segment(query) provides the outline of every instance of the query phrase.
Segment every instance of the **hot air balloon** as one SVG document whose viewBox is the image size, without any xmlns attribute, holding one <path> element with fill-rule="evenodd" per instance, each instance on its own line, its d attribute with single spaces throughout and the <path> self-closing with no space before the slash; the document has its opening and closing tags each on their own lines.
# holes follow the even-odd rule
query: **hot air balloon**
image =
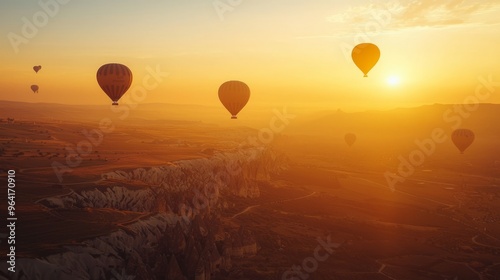
<svg viewBox="0 0 500 280">
<path fill-rule="evenodd" d="M 40 65 L 36 66 L 34 66 L 33 69 L 37 74 L 38 72 L 42 67 L 41 65 Z"/>
<path fill-rule="evenodd" d="M 237 119 L 237 115 L 243 108 L 247 103 L 249 99 L 250 95 L 250 90 L 248 86 L 244 83 L 240 81 L 236 81 L 232 80 L 224 83 L 219 87 L 218 94 L 220 100 L 226 109 L 232 114 L 231 119 Z"/>
<path fill-rule="evenodd" d="M 347 133 L 344 138 L 345 138 L 346 145 L 347 144 L 350 148 L 355 142 L 357 137 L 356 136 L 354 133 Z"/>
<path fill-rule="evenodd" d="M 133 77 L 130 69 L 126 66 L 121 64 L 115 63 L 112 63 L 103 65 L 98 69 L 96 77 L 99 85 L 104 92 L 106 93 L 113 102 L 112 105 L 118 105 L 118 101 L 122 96 L 129 88 L 132 82 Z"/>
<path fill-rule="evenodd" d="M 379 48 L 375 45 L 371 43 L 361 43 L 354 47 L 352 51 L 352 58 L 357 67 L 364 73 L 364 77 L 367 77 L 368 72 L 375 66 L 378 61 L 380 57 L 380 52 Z"/>
<path fill-rule="evenodd" d="M 452 137 L 451 135 L 452 140 L 456 147 L 460 150 L 461 154 L 463 154 L 466 149 L 473 143 L 475 136 L 473 132 L 471 130 L 467 129 L 457 129 L 452 132 Z"/>
<path fill-rule="evenodd" d="M 39 87 L 38 85 L 31 85 L 31 89 L 33 92 L 34 93 L 38 93 Z"/>
</svg>

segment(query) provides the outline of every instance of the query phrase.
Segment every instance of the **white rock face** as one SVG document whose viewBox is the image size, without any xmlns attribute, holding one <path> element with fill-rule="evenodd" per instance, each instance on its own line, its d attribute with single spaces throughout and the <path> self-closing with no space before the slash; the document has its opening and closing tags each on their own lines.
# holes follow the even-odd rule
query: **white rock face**
<svg viewBox="0 0 500 280">
<path fill-rule="evenodd" d="M 176 215 L 162 213 L 141 221 L 136 222 L 129 227 L 130 231 L 119 230 L 108 235 L 99 237 L 85 241 L 83 246 L 65 246 L 66 252 L 47 256 L 42 259 L 19 259 L 16 264 L 18 272 L 10 275 L 12 280 L 19 279 L 45 279 L 49 280 L 58 279 L 128 279 L 126 278 L 116 278 L 119 276 L 124 276 L 123 269 L 127 266 L 127 261 L 132 259 L 140 263 L 143 257 L 155 252 L 155 244 L 163 235 L 167 227 L 173 226 L 180 218 Z M 6 267 L 2 263 L 2 271 L 6 271 Z"/>
<path fill-rule="evenodd" d="M 139 168 L 127 171 L 119 170 L 101 175 L 103 178 L 131 182 L 142 182 L 151 187 L 139 189 L 131 189 L 119 186 L 103 189 L 97 189 L 82 191 L 78 193 L 74 192 L 66 196 L 47 198 L 41 203 L 51 208 L 111 208 L 138 212 L 157 211 L 162 212 L 162 207 L 170 207 L 174 212 L 179 204 L 186 203 L 182 201 L 176 201 L 172 194 L 180 194 L 177 198 L 187 200 L 192 204 L 196 204 L 188 196 L 184 195 L 188 192 L 201 193 L 206 197 L 217 196 L 222 192 L 248 198 L 260 197 L 260 192 L 257 181 L 268 180 L 271 173 L 276 173 L 287 167 L 285 161 L 268 150 L 255 148 L 231 153 L 219 153 L 208 159 L 183 160 L 167 166 L 144 168 Z"/>
<path fill-rule="evenodd" d="M 286 161 L 269 150 L 254 148 L 230 153 L 219 153 L 208 159 L 199 159 L 179 161 L 167 166 L 114 171 L 103 175 L 103 178 L 126 181 L 139 181 L 149 186 L 140 188 L 130 188 L 119 186 L 96 188 L 45 199 L 39 203 L 51 208 L 73 209 L 86 207 L 95 208 L 111 208 L 121 210 L 153 213 L 149 218 L 140 220 L 124 228 L 107 235 L 84 241 L 82 245 L 64 247 L 66 251 L 39 259 L 17 259 L 16 265 L 18 272 L 12 275 L 8 275 L 8 279 L 136 279 L 132 274 L 139 273 L 146 279 L 162 279 L 157 275 L 166 275 L 165 268 L 157 265 L 175 257 L 180 264 L 185 261 L 182 251 L 175 256 L 169 257 L 164 246 L 173 237 L 183 239 L 189 244 L 189 235 L 199 231 L 205 241 L 196 245 L 203 253 L 203 262 L 215 259 L 220 262 L 230 263 L 230 256 L 225 259 L 217 259 L 225 252 L 214 252 L 215 244 L 215 235 L 220 236 L 220 227 L 216 221 L 217 213 L 223 209 L 224 196 L 229 194 L 249 198 L 258 197 L 260 193 L 257 182 L 269 179 L 270 174 L 279 172 L 286 168 Z M 6 270 L 6 263 L 1 263 L 0 268 L 0 280 Z M 201 248 L 201 244 L 205 244 L 206 249 Z M 206 223 L 201 219 L 210 219 Z"/>
</svg>

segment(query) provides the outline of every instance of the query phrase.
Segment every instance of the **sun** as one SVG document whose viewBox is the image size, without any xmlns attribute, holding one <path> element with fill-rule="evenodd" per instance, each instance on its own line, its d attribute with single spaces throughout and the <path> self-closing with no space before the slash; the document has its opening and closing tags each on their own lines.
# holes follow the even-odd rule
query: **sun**
<svg viewBox="0 0 500 280">
<path fill-rule="evenodd" d="M 401 82 L 399 77 L 394 75 L 392 75 L 387 78 L 387 84 L 394 87 L 395 86 L 399 85 L 400 83 Z"/>
</svg>

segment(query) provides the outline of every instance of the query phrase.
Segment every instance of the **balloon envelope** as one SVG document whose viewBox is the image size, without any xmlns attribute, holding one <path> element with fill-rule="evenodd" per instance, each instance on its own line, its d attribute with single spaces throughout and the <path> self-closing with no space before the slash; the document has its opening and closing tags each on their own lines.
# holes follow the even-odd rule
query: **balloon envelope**
<svg viewBox="0 0 500 280">
<path fill-rule="evenodd" d="M 452 141 L 455 145 L 460 151 L 463 154 L 466 149 L 472 144 L 475 138 L 474 134 L 471 130 L 467 129 L 457 129 L 453 131 L 452 136 Z"/>
<path fill-rule="evenodd" d="M 353 133 L 347 133 L 344 138 L 345 138 L 345 140 L 346 144 L 350 147 L 355 143 L 356 139 L 356 135 Z"/>
<path fill-rule="evenodd" d="M 37 65 L 39 66 L 34 66 L 33 69 L 37 74 L 38 72 L 42 67 L 41 66 L 41 65 Z"/>
<path fill-rule="evenodd" d="M 34 93 L 38 93 L 39 87 L 38 85 L 31 85 L 31 89 L 33 92 Z"/>
<path fill-rule="evenodd" d="M 354 47 L 352 51 L 352 58 L 357 67 L 364 73 L 364 77 L 367 77 L 368 72 L 375 66 L 378 61 L 380 57 L 380 52 L 379 48 L 375 45 L 371 43 L 361 43 Z"/>
<path fill-rule="evenodd" d="M 132 82 L 133 77 L 130 69 L 126 66 L 121 64 L 115 63 L 110 63 L 102 66 L 98 69 L 96 77 L 99 85 L 101 88 L 109 97 L 113 101 L 113 105 L 118 105 L 118 101 L 129 88 Z"/>
<path fill-rule="evenodd" d="M 224 106 L 232 115 L 231 119 L 237 119 L 237 115 L 243 108 L 247 103 L 249 99 L 250 95 L 250 90 L 248 86 L 244 83 L 240 81 L 236 81 L 228 81 L 224 83 L 219 87 L 218 94 L 220 100 Z"/>
</svg>

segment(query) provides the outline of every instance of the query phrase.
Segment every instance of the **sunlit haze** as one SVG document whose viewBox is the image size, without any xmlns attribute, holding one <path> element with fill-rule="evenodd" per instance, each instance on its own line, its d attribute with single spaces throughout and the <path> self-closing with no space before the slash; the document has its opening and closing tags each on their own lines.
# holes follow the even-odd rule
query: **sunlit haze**
<svg viewBox="0 0 500 280">
<path fill-rule="evenodd" d="M 261 280 L 335 279 L 342 280 L 422 280 L 427 279 L 500 280 L 500 21 L 500 0 L 273 0 L 0 0 L 0 162 L 1 206 L 0 244 L 9 244 L 0 256 L 0 279 Z"/>
<path fill-rule="evenodd" d="M 4 1 L 0 4 L 2 13 L 0 24 L 3 36 L 0 47 L 0 100 L 73 104 L 103 104 L 108 102 L 95 80 L 96 70 L 105 63 L 116 62 L 129 66 L 134 76 L 132 87 L 141 85 L 149 67 L 169 74 L 157 87 L 149 90 L 144 103 L 200 104 L 218 106 L 217 89 L 222 82 L 233 79 L 245 81 L 251 89 L 252 97 L 249 107 L 282 105 L 319 107 L 329 109 L 357 110 L 441 103 L 459 103 L 474 91 L 480 76 L 500 77 L 498 45 L 500 41 L 500 3 L 496 1 L 446 1 L 442 3 L 421 0 L 419 9 L 413 9 L 409 1 L 376 2 L 368 1 L 292 1 L 228 1 L 181 1 L 65 1 L 54 8 L 53 1 Z M 376 43 L 381 51 L 381 59 L 365 80 L 353 63 L 349 53 L 354 45 L 363 41 Z M 39 11 L 45 11 L 39 3 L 48 3 L 49 16 L 44 17 Z M 39 94 L 32 94 L 30 84 L 39 84 Z M 35 76 L 32 65 L 42 65 L 43 69 Z M 500 103 L 500 96 L 492 96 L 487 102 Z M 27 23 L 34 23 L 35 32 Z M 122 101 L 127 102 L 128 91 Z M 396 87 L 400 94 L 392 93 Z"/>
</svg>

